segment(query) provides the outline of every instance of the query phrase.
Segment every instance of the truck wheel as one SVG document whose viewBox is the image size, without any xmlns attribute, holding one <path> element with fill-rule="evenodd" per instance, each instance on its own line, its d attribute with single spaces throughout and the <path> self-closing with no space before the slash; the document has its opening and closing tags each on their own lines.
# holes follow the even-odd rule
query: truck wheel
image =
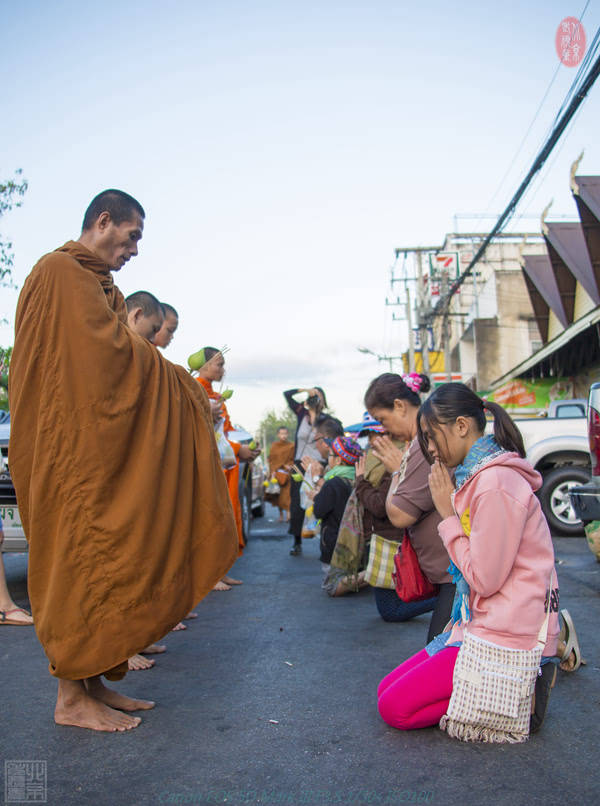
<svg viewBox="0 0 600 806">
<path fill-rule="evenodd" d="M 571 503 L 569 493 L 570 488 L 580 485 L 589 481 L 590 475 L 584 468 L 576 466 L 563 466 L 550 471 L 544 478 L 542 486 L 538 494 L 542 509 L 547 520 L 552 534 L 567 536 L 578 536 L 583 534 L 583 523 L 577 518 Z"/>
</svg>

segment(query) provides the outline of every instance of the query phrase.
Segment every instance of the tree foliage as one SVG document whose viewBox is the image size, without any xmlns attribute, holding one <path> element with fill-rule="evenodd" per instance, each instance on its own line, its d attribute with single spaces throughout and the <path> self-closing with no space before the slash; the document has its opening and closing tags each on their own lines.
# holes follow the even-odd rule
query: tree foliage
<svg viewBox="0 0 600 806">
<path fill-rule="evenodd" d="M 8 372 L 13 348 L 11 347 L 5 348 L 0 346 L 0 410 L 8 410 Z"/>
<path fill-rule="evenodd" d="M 0 219 L 14 208 L 22 206 L 22 199 L 28 187 L 27 180 L 23 179 L 22 174 L 22 169 L 15 170 L 15 177 L 4 181 L 0 180 Z M 5 239 L 0 231 L 0 285 L 6 287 L 13 287 L 12 272 L 14 260 L 14 255 L 12 251 L 12 242 Z"/>
<path fill-rule="evenodd" d="M 265 457 L 268 456 L 272 443 L 277 440 L 277 430 L 281 427 L 287 427 L 290 433 L 290 439 L 294 441 L 297 421 L 295 414 L 289 408 L 285 408 L 279 414 L 273 409 L 266 411 L 259 425 L 258 431 L 258 435 L 263 447 Z"/>
<path fill-rule="evenodd" d="M 14 208 L 22 205 L 22 199 L 28 187 L 28 183 L 22 176 L 22 169 L 17 169 L 14 178 L 4 181 L 0 180 L 0 219 Z M 12 250 L 12 242 L 7 241 L 0 230 L 0 287 L 14 287 L 12 276 L 14 257 Z M 0 347 L 0 409 L 8 409 L 8 376 L 12 347 Z"/>
</svg>

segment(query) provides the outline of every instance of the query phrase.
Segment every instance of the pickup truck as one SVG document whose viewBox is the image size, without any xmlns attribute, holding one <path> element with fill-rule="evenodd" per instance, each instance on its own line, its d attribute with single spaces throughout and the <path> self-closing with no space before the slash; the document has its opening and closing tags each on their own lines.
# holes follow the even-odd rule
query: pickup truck
<svg viewBox="0 0 600 806">
<path fill-rule="evenodd" d="M 567 536 L 583 534 L 583 524 L 572 505 L 569 493 L 571 489 L 588 481 L 590 477 L 590 467 L 589 446 L 586 415 L 587 403 L 584 399 L 556 401 L 551 403 L 546 416 L 533 418 L 514 418 L 523 436 L 527 458 L 533 466 L 543 476 L 543 484 L 537 494 L 552 533 Z"/>
<path fill-rule="evenodd" d="M 585 524 L 600 520 L 600 383 L 595 383 L 590 386 L 587 426 L 588 446 L 591 463 L 591 477 L 587 483 L 571 489 L 570 494 L 573 507 L 577 517 Z"/>
</svg>

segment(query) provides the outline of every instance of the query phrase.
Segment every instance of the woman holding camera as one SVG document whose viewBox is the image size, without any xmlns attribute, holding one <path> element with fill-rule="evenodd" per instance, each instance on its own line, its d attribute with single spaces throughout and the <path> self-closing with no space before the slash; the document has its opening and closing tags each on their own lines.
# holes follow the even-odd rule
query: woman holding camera
<svg viewBox="0 0 600 806">
<path fill-rule="evenodd" d="M 296 414 L 297 422 L 294 455 L 296 465 L 301 470 L 301 459 L 305 457 L 321 462 L 322 457 L 316 446 L 316 424 L 318 419 L 327 405 L 324 391 L 319 386 L 307 389 L 290 389 L 283 393 L 289 408 Z M 291 496 L 289 532 L 295 538 L 290 554 L 297 557 L 302 551 L 301 535 L 304 518 L 304 511 L 300 505 L 300 483 L 291 479 Z M 295 399 L 300 394 L 308 395 L 304 402 L 300 402 Z"/>
</svg>

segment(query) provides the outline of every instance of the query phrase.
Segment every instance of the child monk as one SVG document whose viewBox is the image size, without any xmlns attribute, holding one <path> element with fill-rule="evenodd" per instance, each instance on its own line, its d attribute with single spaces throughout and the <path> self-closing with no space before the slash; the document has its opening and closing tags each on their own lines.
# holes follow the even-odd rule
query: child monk
<svg viewBox="0 0 600 806">
<path fill-rule="evenodd" d="M 177 312 L 174 307 L 167 303 L 161 302 L 164 313 L 164 320 L 161 328 L 154 338 L 154 344 L 162 349 L 166 349 L 170 344 L 179 325 L 179 317 Z"/>
<path fill-rule="evenodd" d="M 290 472 L 294 457 L 294 443 L 289 440 L 289 431 L 284 425 L 277 429 L 277 441 L 272 444 L 268 457 L 270 478 L 276 477 L 280 490 L 275 503 L 279 510 L 279 522 L 289 521 L 290 495 Z"/>
</svg>

